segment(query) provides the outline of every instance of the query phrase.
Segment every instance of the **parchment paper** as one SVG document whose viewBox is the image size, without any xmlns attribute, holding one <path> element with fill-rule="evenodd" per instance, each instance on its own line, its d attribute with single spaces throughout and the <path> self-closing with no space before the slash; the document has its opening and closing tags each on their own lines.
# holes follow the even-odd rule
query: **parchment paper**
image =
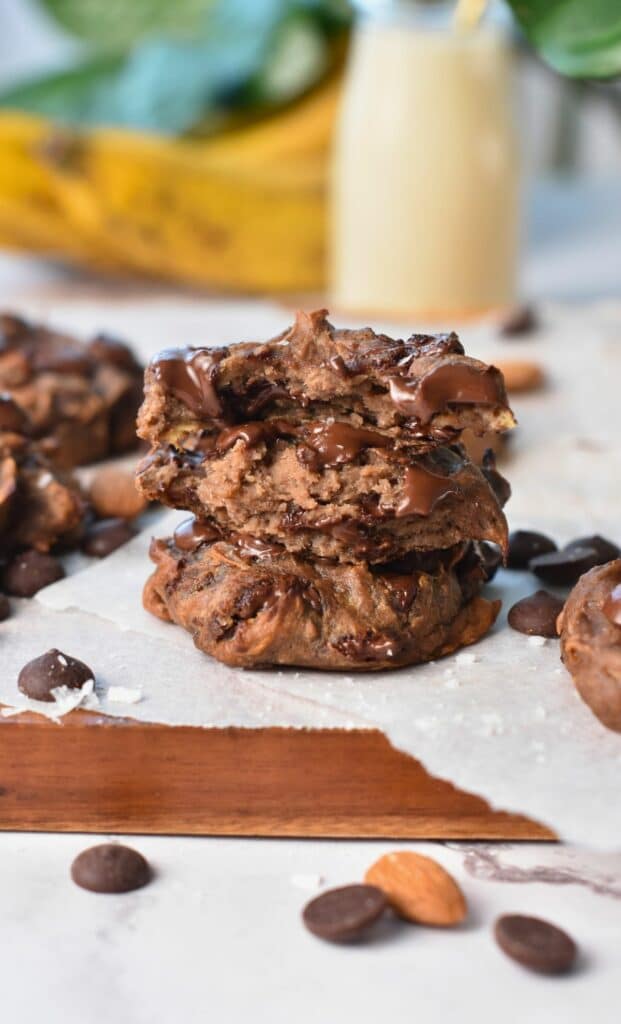
<svg viewBox="0 0 621 1024">
<path fill-rule="evenodd" d="M 536 590 L 539 583 L 526 573 L 501 572 L 490 590 L 503 599 L 503 615 L 491 635 L 475 646 L 429 665 L 373 675 L 287 671 L 240 672 L 221 665 L 195 650 L 189 635 L 144 613 L 139 596 L 150 567 L 147 556 L 150 536 L 167 534 L 184 513 L 164 512 L 146 531 L 117 553 L 44 590 L 0 628 L 3 667 L 0 702 L 15 703 L 17 673 L 27 659 L 54 645 L 86 661 L 95 671 L 101 711 L 169 724 L 360 728 L 380 728 L 395 746 L 420 759 L 431 773 L 486 798 L 494 806 L 536 817 L 566 839 L 612 847 L 621 843 L 621 736 L 604 729 L 580 700 L 559 659 L 558 641 L 530 639 L 507 628 L 504 613 L 519 597 Z M 561 541 L 597 531 L 621 542 L 621 443 L 617 426 L 619 382 L 621 378 L 621 303 L 578 309 L 546 307 L 543 327 L 533 340 L 499 341 L 490 325 L 460 331 L 469 351 L 484 358 L 533 359 L 546 366 L 550 384 L 545 391 L 513 402 L 520 424 L 503 467 L 515 490 L 507 511 L 512 525 L 543 529 Z M 182 302 L 173 306 L 155 300 L 144 304 L 122 303 L 104 308 L 73 304 L 54 310 L 53 321 L 86 332 L 99 325 L 138 339 L 144 356 L 165 345 L 210 343 L 264 337 L 283 328 L 291 313 L 266 303 L 246 304 Z M 140 688 L 143 698 L 131 707 L 106 700 L 108 686 Z M 409 325 L 373 324 L 393 334 L 408 333 Z"/>
</svg>

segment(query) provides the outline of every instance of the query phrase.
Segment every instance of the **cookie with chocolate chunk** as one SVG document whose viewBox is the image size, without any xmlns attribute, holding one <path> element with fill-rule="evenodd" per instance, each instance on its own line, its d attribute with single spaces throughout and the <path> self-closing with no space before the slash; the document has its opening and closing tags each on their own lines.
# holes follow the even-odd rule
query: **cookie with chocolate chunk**
<svg viewBox="0 0 621 1024">
<path fill-rule="evenodd" d="M 45 553 L 56 545 L 73 546 L 81 533 L 86 513 L 86 504 L 77 482 L 68 474 L 53 467 L 33 442 L 21 435 L 4 432 L 0 430 L 0 555 L 6 556 L 27 547 Z"/>
<path fill-rule="evenodd" d="M 443 446 L 419 454 L 417 448 L 402 444 L 398 431 L 380 431 L 331 420 L 298 424 L 282 418 L 223 429 L 208 445 L 197 439 L 195 449 L 158 448 L 143 460 L 138 470 L 137 483 L 144 497 L 187 510 L 214 523 L 222 531 L 246 531 L 268 542 L 278 541 L 290 551 L 308 557 L 332 558 L 344 561 L 380 562 L 401 557 L 410 551 L 448 547 L 464 539 L 489 540 L 505 548 L 508 528 L 498 501 L 482 470 L 473 465 L 461 451 Z"/>
<path fill-rule="evenodd" d="M 40 448 L 56 466 L 66 468 L 94 461 L 112 454 L 129 450 L 136 445 L 135 419 L 142 393 L 142 370 L 127 346 L 115 339 L 100 335 L 86 344 L 66 334 L 28 322 L 19 317 L 5 313 L 0 315 L 0 391 L 16 403 L 22 418 L 19 431 L 37 440 Z"/>
<path fill-rule="evenodd" d="M 571 674 L 579 694 L 602 723 L 610 729 L 621 732 L 621 558 L 604 565 L 598 566 L 581 576 L 571 593 L 557 623 L 561 638 L 561 654 L 563 662 Z"/>
<path fill-rule="evenodd" d="M 489 602 L 478 595 L 486 574 L 481 565 L 477 573 L 471 544 L 459 544 L 441 551 L 420 552 L 399 563 L 371 567 L 364 562 L 346 563 L 303 559 L 274 544 L 268 545 L 246 534 L 217 539 L 210 525 L 189 519 L 171 539 L 152 542 L 151 556 L 157 567 L 144 589 L 145 608 L 165 621 L 173 621 L 190 632 L 197 647 L 229 665 L 249 668 L 273 665 L 302 666 L 312 668 L 371 671 L 431 660 L 480 639 L 494 623 L 501 602 Z"/>
<path fill-rule="evenodd" d="M 139 416 L 139 434 L 153 445 L 168 444 L 183 446 L 186 438 L 199 431 L 218 435 L 225 427 L 282 417 L 294 422 L 336 420 L 383 431 L 398 427 L 406 439 L 439 443 L 456 439 L 466 427 L 478 434 L 509 429 L 515 424 L 500 371 L 466 356 L 456 334 L 413 335 L 406 340 L 395 340 L 366 328 L 358 330 L 335 329 L 326 318 L 325 309 L 310 313 L 299 312 L 292 328 L 266 343 L 242 343 L 223 348 L 172 349 L 158 354 L 145 374 L 145 400 Z"/>
</svg>

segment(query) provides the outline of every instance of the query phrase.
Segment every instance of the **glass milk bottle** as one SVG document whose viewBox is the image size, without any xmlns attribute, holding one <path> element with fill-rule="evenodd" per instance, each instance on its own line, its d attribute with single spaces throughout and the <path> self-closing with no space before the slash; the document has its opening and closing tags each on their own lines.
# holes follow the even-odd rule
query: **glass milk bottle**
<svg viewBox="0 0 621 1024">
<path fill-rule="evenodd" d="M 375 4 L 367 0 L 355 31 L 336 138 L 332 181 L 331 240 L 332 297 L 334 309 L 356 313 L 433 318 L 474 316 L 509 305 L 514 297 L 517 248 L 518 192 L 517 148 L 512 114 L 511 59 L 503 34 L 490 25 L 456 28 L 454 5 L 406 2 Z"/>
</svg>

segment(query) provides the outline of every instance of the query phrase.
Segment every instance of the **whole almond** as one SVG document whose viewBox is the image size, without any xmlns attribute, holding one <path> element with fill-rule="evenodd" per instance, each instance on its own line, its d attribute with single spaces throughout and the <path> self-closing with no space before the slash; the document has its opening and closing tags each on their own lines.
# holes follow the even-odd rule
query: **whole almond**
<svg viewBox="0 0 621 1024">
<path fill-rule="evenodd" d="M 452 877 L 439 863 L 428 857 L 410 851 L 401 851 L 384 855 L 369 868 L 365 875 L 365 882 L 376 886 L 383 891 L 392 907 L 401 917 L 416 923 L 440 926 L 451 926 L 463 921 L 467 913 L 467 905 L 461 889 Z"/>
<path fill-rule="evenodd" d="M 89 497 L 94 510 L 100 518 L 121 518 L 129 520 L 133 519 L 145 510 L 147 502 L 137 490 L 133 473 L 110 465 L 98 471 L 91 482 L 89 489 Z"/>
<path fill-rule="evenodd" d="M 545 384 L 545 375 L 542 367 L 536 362 L 524 360 L 501 360 L 495 362 L 496 367 L 502 372 L 505 382 L 506 388 L 509 393 L 524 392 L 540 389 Z"/>
</svg>

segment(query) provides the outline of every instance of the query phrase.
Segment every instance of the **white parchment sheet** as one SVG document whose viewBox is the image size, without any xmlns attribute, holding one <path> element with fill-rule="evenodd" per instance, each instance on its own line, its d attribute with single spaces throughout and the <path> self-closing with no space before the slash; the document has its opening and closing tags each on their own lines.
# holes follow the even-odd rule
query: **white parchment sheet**
<svg viewBox="0 0 621 1024">
<path fill-rule="evenodd" d="M 184 514 L 164 511 L 153 526 L 106 560 L 90 564 L 38 594 L 36 601 L 22 602 L 16 615 L 0 626 L 1 665 L 0 702 L 17 704 L 16 676 L 23 663 L 53 645 L 85 661 L 95 670 L 101 711 L 150 721 L 203 726 L 380 728 L 395 746 L 415 756 L 431 772 L 487 799 L 495 807 L 526 814 L 554 828 L 562 838 L 609 847 L 621 845 L 621 736 L 604 729 L 581 702 L 559 659 L 558 642 L 528 638 L 507 628 L 505 614 L 513 602 L 539 585 L 528 573 L 500 572 L 490 591 L 503 599 L 503 613 L 493 632 L 477 645 L 428 665 L 371 675 L 285 670 L 243 672 L 225 667 L 196 651 L 189 636 L 176 627 L 159 622 L 141 610 L 140 593 L 150 567 L 147 554 L 150 536 L 166 534 Z M 529 340 L 501 341 L 489 325 L 460 331 L 468 351 L 483 358 L 533 359 L 545 366 L 549 377 L 548 389 L 513 402 L 520 424 L 502 467 L 515 491 L 507 510 L 511 526 L 540 528 L 562 541 L 597 531 L 621 542 L 621 446 L 619 400 L 621 381 L 621 303 L 583 308 L 543 308 L 544 328 Z M 133 339 L 145 357 L 166 345 L 216 343 L 265 337 L 282 329 L 292 316 L 288 310 L 269 304 L 188 300 L 119 301 L 103 306 L 87 301 L 31 310 L 85 334 L 102 327 Z M 110 685 L 139 690 L 142 698 L 130 707 L 105 697 Z M 409 333 L 413 326 L 378 323 L 372 325 L 395 334 Z"/>
</svg>

